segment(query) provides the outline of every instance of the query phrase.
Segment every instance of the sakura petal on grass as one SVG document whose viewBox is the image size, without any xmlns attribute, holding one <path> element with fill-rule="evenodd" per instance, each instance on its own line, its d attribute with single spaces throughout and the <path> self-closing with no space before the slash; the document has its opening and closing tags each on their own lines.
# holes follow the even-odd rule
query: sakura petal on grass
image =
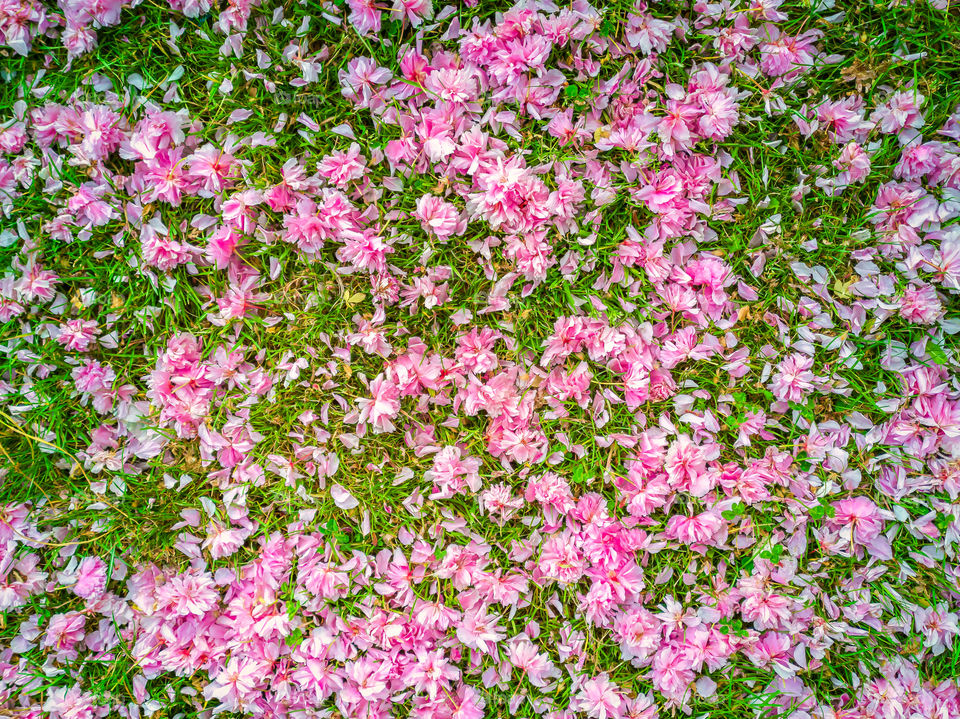
<svg viewBox="0 0 960 719">
<path fill-rule="evenodd" d="M 348 510 L 356 508 L 360 503 L 353 495 L 340 484 L 336 483 L 331 486 L 330 491 L 332 497 L 337 507 L 344 510 Z"/>
<path fill-rule="evenodd" d="M 388 714 L 399 701 L 425 719 L 474 719 L 504 710 L 489 698 L 516 684 L 507 710 L 616 719 L 709 711 L 705 705 L 769 694 L 773 713 L 899 715 L 905 701 L 944 715 L 958 715 L 957 683 L 929 681 L 927 656 L 953 655 L 958 640 L 957 559 L 960 423 L 952 299 L 958 289 L 957 110 L 890 75 L 875 94 L 837 84 L 818 70 L 846 40 L 813 9 L 813 31 L 777 0 L 732 13 L 698 2 L 680 19 L 638 2 L 612 24 L 603 7 L 522 3 L 494 15 L 418 0 L 356 0 L 309 16 L 297 5 L 171 0 L 170 41 L 190 38 L 191 68 L 116 67 L 117 74 L 169 79 L 151 93 L 59 66 L 58 41 L 70 59 L 94 50 L 95 33 L 120 23 L 131 44 L 149 40 L 163 7 L 104 2 L 60 19 L 34 0 L 0 6 L 0 40 L 21 50 L 42 35 L 45 62 L 25 64 L 25 94 L 0 121 L 0 213 L 20 215 L 0 272 L 0 320 L 7 328 L 0 399 L 15 435 L 36 437 L 55 490 L 42 504 L 0 506 L 0 610 L 21 628 L 0 650 L 17 653 L 6 709 L 84 718 L 137 712 L 91 685 L 85 665 L 114 655 L 145 715 L 173 703 L 189 712 Z M 317 498 L 336 475 L 340 459 L 382 480 L 363 504 L 339 483 L 330 497 L 356 524 L 320 523 Z M 841 664 L 848 687 L 812 686 L 811 668 Z M 171 556 L 139 550 L 139 518 L 152 520 L 142 542 L 173 548 Z M 792 137 L 764 142 L 750 128 L 760 121 Z M 880 664 L 872 649 L 903 643 L 904 655 Z M 915 12 L 887 7 L 906 35 Z M 646 695 L 634 688 L 638 672 L 654 685 Z M 926 122 L 952 113 L 939 136 Z M 935 54 L 915 58 L 921 76 Z M 53 685 L 33 691 L 41 670 Z"/>
</svg>

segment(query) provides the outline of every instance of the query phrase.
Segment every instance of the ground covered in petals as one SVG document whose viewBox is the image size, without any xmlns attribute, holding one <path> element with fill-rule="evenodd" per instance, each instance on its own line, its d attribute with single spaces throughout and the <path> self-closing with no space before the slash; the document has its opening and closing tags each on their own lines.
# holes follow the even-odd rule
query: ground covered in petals
<svg viewBox="0 0 960 719">
<path fill-rule="evenodd" d="M 644 719 L 675 716 L 816 719 L 950 719 L 960 712 L 960 12 L 950 0 L 520 1 L 362 0 L 0 0 L 0 715 L 49 719 L 250 717 Z"/>
</svg>

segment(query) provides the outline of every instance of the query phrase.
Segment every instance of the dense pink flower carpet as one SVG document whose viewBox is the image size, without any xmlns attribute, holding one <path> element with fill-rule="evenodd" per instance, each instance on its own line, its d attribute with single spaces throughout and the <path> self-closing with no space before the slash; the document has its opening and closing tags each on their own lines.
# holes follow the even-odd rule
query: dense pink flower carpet
<svg viewBox="0 0 960 719">
<path fill-rule="evenodd" d="M 375 719 L 778 717 L 797 719 L 947 719 L 960 716 L 960 386 L 957 373 L 960 321 L 960 19 L 952 3 L 746 0 L 610 3 L 262 0 L 0 0 L 0 715 L 60 719 L 228 716 Z"/>
</svg>

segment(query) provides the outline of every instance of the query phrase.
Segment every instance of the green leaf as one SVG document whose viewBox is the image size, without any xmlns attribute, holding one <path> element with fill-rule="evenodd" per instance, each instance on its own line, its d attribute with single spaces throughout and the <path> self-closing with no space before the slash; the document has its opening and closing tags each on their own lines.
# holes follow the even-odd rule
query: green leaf
<svg viewBox="0 0 960 719">
<path fill-rule="evenodd" d="M 575 466 L 572 476 L 573 482 L 579 484 L 585 484 L 588 479 L 586 466 L 582 464 L 579 464 Z"/>
<path fill-rule="evenodd" d="M 283 640 L 288 647 L 294 648 L 300 645 L 304 639 L 303 633 L 301 629 L 297 628 Z"/>
<path fill-rule="evenodd" d="M 732 520 L 746 513 L 746 506 L 741 502 L 737 502 L 728 510 L 721 512 L 722 517 L 729 520 Z"/>
<path fill-rule="evenodd" d="M 944 349 L 938 345 L 932 342 L 927 342 L 927 351 L 934 362 L 939 365 L 944 365 L 948 363 L 948 357 Z"/>
</svg>

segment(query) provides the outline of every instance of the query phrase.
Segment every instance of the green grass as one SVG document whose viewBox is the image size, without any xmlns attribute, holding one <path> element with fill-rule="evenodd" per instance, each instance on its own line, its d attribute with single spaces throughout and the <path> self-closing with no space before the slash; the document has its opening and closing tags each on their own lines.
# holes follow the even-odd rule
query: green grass
<svg viewBox="0 0 960 719">
<path fill-rule="evenodd" d="M 381 147 L 397 134 L 341 98 L 337 74 L 349 58 L 370 53 L 384 66 L 396 68 L 396 45 L 409 41 L 409 32 L 391 24 L 379 45 L 320 20 L 318 3 L 284 3 L 288 27 L 248 33 L 241 58 L 222 57 L 208 17 L 186 22 L 178 57 L 170 47 L 166 4 L 148 0 L 117 27 L 99 30 L 99 49 L 65 68 L 62 48 L 41 42 L 30 58 L 0 57 L 13 80 L 0 84 L 0 108 L 9 108 L 43 67 L 50 101 L 93 97 L 86 82 L 100 74 L 131 95 L 157 101 L 164 91 L 156 88 L 179 64 L 188 68 L 177 86 L 180 102 L 210 141 L 272 128 L 282 113 L 289 117 L 275 147 L 243 152 L 254 185 L 266 187 L 280 180 L 280 167 L 288 156 L 318 157 L 351 144 L 328 129 L 349 121 L 362 148 Z M 798 172 L 831 162 L 837 151 L 819 136 L 804 141 L 789 114 L 767 116 L 758 90 L 766 81 L 742 77 L 741 125 L 722 148 L 733 158 L 727 174 L 739 176 L 742 199 L 733 222 L 710 223 L 717 239 L 700 248 L 718 253 L 761 295 L 735 333 L 751 351 L 750 372 L 737 386 L 746 405 L 766 406 L 761 347 L 782 347 L 782 337 L 763 317 L 810 294 L 790 266 L 795 261 L 824 267 L 838 297 L 854 271 L 850 253 L 865 246 L 853 231 L 869 226 L 869 207 L 901 151 L 892 137 L 880 139 L 869 181 L 831 199 L 814 186 L 800 211 L 790 203 Z M 204 496 L 218 499 L 191 441 L 171 444 L 172 462 L 158 457 L 144 473 L 121 476 L 128 486 L 122 497 L 107 493 L 107 505 L 92 509 L 91 474 L 74 461 L 102 419 L 70 395 L 69 367 L 55 342 L 32 344 L 51 373 L 33 378 L 34 397 L 10 396 L 0 420 L 0 463 L 6 468 L 0 502 L 37 502 L 57 526 L 75 522 L 74 539 L 101 556 L 184 565 L 169 527 Z M 126 247 L 115 247 L 116 222 L 84 243 L 61 243 L 40 230 L 48 202 L 39 182 L 17 202 L 4 227 L 21 220 L 37 242 L 46 266 L 59 272 L 68 301 L 88 287 L 96 293 L 96 308 L 113 314 L 119 347 L 104 353 L 120 377 L 142 389 L 157 353 L 174 333 L 190 332 L 202 339 L 206 352 L 233 339 L 236 326 L 214 327 L 204 318 L 212 307 L 195 289 L 206 284 L 216 295 L 225 285 L 225 273 L 209 268 L 173 270 L 174 290 L 158 289 L 125 261 L 139 239 L 126 227 L 120 235 Z M 830 29 L 808 2 L 787 2 L 785 31 L 825 28 L 824 49 L 845 59 L 814 69 L 786 101 L 790 109 L 859 91 L 871 106 L 891 88 L 913 81 L 926 97 L 927 129 L 939 126 L 960 102 L 960 18 L 954 9 L 944 15 L 922 2 L 895 8 L 860 1 L 841 3 L 848 17 Z M 529 528 L 513 523 L 498 528 L 477 512 L 475 499 L 458 497 L 412 518 L 401 505 L 431 462 L 415 456 L 399 433 L 365 437 L 363 454 L 356 456 L 341 442 L 346 426 L 327 442 L 342 462 L 337 478 L 370 514 L 370 534 L 360 533 L 360 510 L 340 511 L 315 480 L 305 479 L 309 499 L 298 496 L 274 476 L 248 496 L 249 513 L 261 523 L 259 535 L 282 529 L 303 509 L 316 509 L 317 527 L 333 521 L 344 544 L 369 553 L 392 545 L 401 525 L 421 534 L 443 519 L 441 511 L 462 517 L 504 563 L 511 542 L 529 537 Z M 284 316 L 272 327 L 260 318 L 245 319 L 237 340 L 272 366 L 285 352 L 331 360 L 323 338 L 351 325 L 353 314 L 368 315 L 373 310 L 361 277 L 338 277 L 325 262 L 305 263 L 290 246 L 251 243 L 241 252 L 247 262 L 265 271 L 274 256 L 285 270 L 262 288 L 272 296 L 263 314 Z M 627 224 L 646 225 L 645 210 L 622 198 L 603 210 L 596 245 L 580 250 L 600 260 L 571 283 L 556 273 L 504 315 L 477 315 L 477 324 L 508 323 L 518 348 L 507 358 L 538 357 L 555 319 L 598 297 L 615 317 L 623 317 L 620 287 L 604 294 L 591 289 Z M 892 342 L 915 343 L 925 332 L 894 317 L 877 331 L 847 337 L 861 366 L 849 369 L 832 356 L 818 362 L 817 372 L 832 370 L 848 391 L 810 410 L 820 422 L 856 410 L 879 422 L 884 416 L 875 403 L 900 391 L 896 375 L 880 366 L 881 353 Z M 432 350 L 450 352 L 457 330 L 449 318 L 453 308 L 483 309 L 490 284 L 463 242 L 437 245 L 431 263 L 452 266 L 451 303 L 437 310 L 390 317 L 387 327 L 421 337 Z M 594 436 L 636 429 L 638 417 L 621 405 L 611 406 L 609 422 L 599 431 L 586 411 L 570 405 L 570 417 L 543 422 L 548 436 L 562 431 L 587 450 L 584 459 L 566 458 L 554 470 L 582 480 L 582 489 L 614 495 L 606 481 L 627 455 L 616 445 L 600 448 Z M 503 625 L 513 635 L 532 617 L 552 639 L 565 623 L 585 634 L 593 667 L 606 670 L 623 689 L 647 692 L 650 680 L 621 660 L 616 645 L 574 612 L 560 618 L 548 607 L 549 593 L 540 593 L 531 607 Z M 253 454 L 292 456 L 296 416 L 332 399 L 331 391 L 296 383 L 251 408 L 251 424 L 266 437 Z M 307 54 L 326 52 L 318 81 L 282 101 L 236 69 L 254 66 L 257 48 L 276 58 L 289 42 L 300 42 Z M 802 675 L 824 702 L 852 687 L 852 677 L 905 647 L 873 636 L 831 649 L 821 670 Z M 694 716 L 735 717 L 753 715 L 770 676 L 741 657 L 719 676 L 715 701 L 694 703 Z M 680 577 L 694 561 L 713 567 L 725 559 L 730 582 L 755 550 L 747 548 L 730 557 L 711 549 L 705 558 L 679 551 L 654 554 L 648 575 L 672 568 L 673 577 L 650 588 L 650 606 L 688 591 Z M 507 472 L 484 449 L 484 424 L 474 417 L 455 430 L 437 426 L 439 444 L 463 441 L 483 460 L 483 477 L 497 477 L 522 492 L 526 470 Z M 361 379 L 376 377 L 383 362 L 356 349 L 349 365 L 336 360 L 335 392 L 350 401 L 367 394 Z M 121 653 L 113 663 L 83 665 L 84 679 L 95 693 L 122 697 L 130 693 L 130 659 Z M 700 389 L 712 396 L 698 407 L 717 411 L 716 398 L 730 391 L 719 359 L 676 373 L 685 393 Z M 674 42 L 663 57 L 669 80 L 682 79 L 692 62 L 710 60 L 714 50 Z M 750 276 L 754 233 L 776 214 L 781 228 L 763 248 L 771 253 L 761 278 Z M 560 159 L 566 151 L 536 127 L 524 138 L 530 164 Z M 411 177 L 392 209 L 411 210 L 417 197 L 436 186 L 438 177 Z M 903 586 L 912 602 L 927 603 L 940 576 L 924 569 L 920 580 Z M 212 208 L 212 201 L 195 201 L 161 211 L 169 226 Z M 924 544 L 903 531 L 894 543 L 895 561 L 920 571 L 911 555 Z M 947 654 L 926 662 L 925 671 L 935 678 L 956 678 L 959 656 Z M 856 562 L 835 557 L 819 557 L 823 579 L 847 576 Z M 522 684 L 486 693 L 488 707 L 502 714 L 513 693 L 528 689 Z M 460 12 L 464 27 L 509 5 L 484 2 Z M 323 121 L 323 130 L 305 137 L 293 121 L 301 111 Z M 629 4 L 615 1 L 607 14 L 611 34 L 618 33 Z M 165 489 L 163 475 L 186 472 L 194 480 L 181 492 Z M 795 426 L 778 433 L 771 445 L 788 450 L 802 433 Z M 0 373 L 20 373 L 22 362 L 10 351 L 0 354 Z M 415 272 L 419 253 L 411 250 L 392 257 L 403 270 Z M 0 330 L 0 341 L 13 348 L 20 331 L 18 322 Z M 286 64 L 270 71 L 278 86 L 299 74 Z M 956 335 L 943 338 L 944 362 L 960 349 Z M 666 3 L 655 8 L 661 16 L 687 12 L 683 3 Z M 228 127 L 229 114 L 244 107 L 254 111 L 249 119 Z M 77 169 L 64 165 L 62 181 L 76 185 L 84 180 Z M 653 404 L 642 409 L 650 423 L 671 406 Z M 145 93 L 126 84 L 134 70 L 147 81 Z M 407 467 L 416 477 L 395 487 L 388 482 Z M 329 426 L 339 428 L 345 413 L 333 402 Z M 229 564 L 239 564 L 257 554 L 252 542 Z M 294 36 L 305 15 L 314 16 L 306 38 Z M 422 244 L 419 228 L 408 222 L 396 226 Z M 756 539 L 764 540 L 776 524 L 756 523 Z M 225 76 L 233 76 L 234 89 L 223 95 L 216 89 Z M 567 676 L 559 682 L 556 697 L 562 702 L 571 685 Z M 0 249 L 0 267 L 8 267 L 15 248 Z M 554 247 L 557 258 L 576 243 L 572 237 Z M 31 607 L 43 617 L 54 611 L 38 599 Z M 917 60 L 897 61 L 895 53 L 926 53 Z M 10 405 L 32 404 L 12 421 Z M 960 319 L 960 304 L 946 307 L 949 319 Z M 792 328 L 801 324 L 800 316 L 780 313 Z M 149 325 L 141 320 L 144 308 L 157 308 Z M 851 454 L 851 466 L 867 469 L 863 458 Z M 767 444 L 757 444 L 747 455 L 761 457 Z M 596 381 L 613 384 L 613 376 L 598 371 Z M 18 625 L 9 623 L 0 637 L 12 636 Z M 447 415 L 441 406 L 430 417 L 438 422 Z M 517 714 L 534 717 L 529 702 Z M 733 444 L 734 430 L 719 435 Z M 814 236 L 817 250 L 802 248 Z M 40 425 L 52 434 L 37 437 Z"/>
</svg>

